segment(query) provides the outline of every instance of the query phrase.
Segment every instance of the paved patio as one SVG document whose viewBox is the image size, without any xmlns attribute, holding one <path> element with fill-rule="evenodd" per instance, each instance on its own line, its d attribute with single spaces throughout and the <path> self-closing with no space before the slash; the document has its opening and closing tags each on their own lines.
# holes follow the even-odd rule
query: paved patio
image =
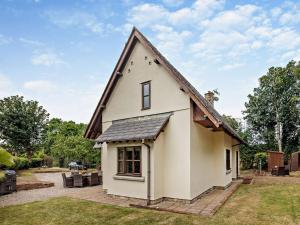
<svg viewBox="0 0 300 225">
<path fill-rule="evenodd" d="M 226 190 L 215 189 L 210 192 L 206 194 L 201 198 L 194 202 L 195 203 L 189 204 L 180 202 L 168 201 L 164 201 L 160 203 L 153 205 L 145 207 L 146 206 L 140 206 L 143 208 L 155 209 L 156 210 L 174 212 L 176 213 L 195 214 L 207 216 L 212 216 L 226 201 L 237 189 L 241 183 L 243 181 L 239 180 L 235 180 Z"/>
<path fill-rule="evenodd" d="M 126 198 L 114 198 L 107 195 L 104 192 L 101 185 L 99 186 L 88 187 L 80 188 L 64 188 L 62 182 L 62 178 L 61 173 L 39 173 L 35 174 L 38 180 L 52 182 L 56 185 L 54 187 L 38 189 L 31 190 L 27 190 L 15 192 L 11 194 L 0 196 L 0 208 L 6 206 L 13 205 L 22 204 L 35 201 L 46 200 L 50 198 L 56 197 L 60 197 L 64 196 L 76 198 L 93 201 L 101 203 L 110 204 L 121 206 L 129 207 L 129 204 L 142 204 L 146 201 L 135 199 L 131 199 L 130 201 Z"/>
<path fill-rule="evenodd" d="M 112 197 L 105 194 L 101 186 L 78 188 L 63 188 L 62 183 L 62 178 L 60 173 L 45 173 L 43 174 L 36 174 L 38 180 L 53 182 L 56 183 L 54 187 L 16 192 L 5 196 L 0 196 L 0 207 L 19 204 L 48 199 L 54 197 L 58 197 L 65 196 L 87 200 L 106 204 L 110 204 L 119 206 L 128 207 L 131 205 L 135 205 L 140 207 L 158 210 L 182 213 L 194 214 L 210 216 L 214 214 L 224 203 L 238 187 L 242 181 L 234 181 L 230 187 L 225 190 L 220 190 L 216 189 L 205 195 L 200 199 L 191 204 L 187 204 L 180 202 L 168 201 L 164 201 L 158 204 L 147 206 L 145 205 L 146 201 L 137 199 L 119 198 Z"/>
</svg>

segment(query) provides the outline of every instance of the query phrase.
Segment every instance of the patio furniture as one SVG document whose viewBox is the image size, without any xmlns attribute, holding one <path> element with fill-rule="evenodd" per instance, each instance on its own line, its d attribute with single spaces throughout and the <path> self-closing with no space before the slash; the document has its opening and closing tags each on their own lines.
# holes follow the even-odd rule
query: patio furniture
<svg viewBox="0 0 300 225">
<path fill-rule="evenodd" d="M 276 176 L 284 176 L 285 174 L 285 167 L 283 166 L 279 167 L 278 168 L 278 175 Z"/>
<path fill-rule="evenodd" d="M 0 182 L 0 195 L 8 194 L 13 192 L 16 191 L 16 172 L 12 170 L 6 170 L 5 172 L 5 176 L 4 180 Z"/>
<path fill-rule="evenodd" d="M 90 177 L 89 175 L 88 178 L 88 183 L 90 186 L 99 185 L 100 183 L 100 181 L 98 173 L 91 173 Z"/>
<path fill-rule="evenodd" d="M 80 174 L 76 174 L 74 175 L 73 176 L 73 186 L 76 187 L 83 187 L 83 176 Z"/>
<path fill-rule="evenodd" d="M 290 172 L 288 170 L 287 172 L 284 166 L 282 167 L 276 167 L 272 168 L 271 173 L 271 175 L 276 176 L 282 176 L 287 175 L 285 174 Z"/>
<path fill-rule="evenodd" d="M 285 168 L 284 175 L 289 175 L 290 167 L 289 165 L 285 165 Z"/>
<path fill-rule="evenodd" d="M 79 171 L 71 171 L 71 176 L 76 175 L 74 174 L 79 174 Z"/>
<path fill-rule="evenodd" d="M 278 174 L 278 167 L 276 166 L 272 168 L 271 171 L 271 175 L 273 176 L 277 176 Z"/>
<path fill-rule="evenodd" d="M 83 179 L 83 186 L 90 186 L 90 184 L 89 180 L 90 174 L 84 174 L 82 175 Z"/>
<path fill-rule="evenodd" d="M 69 187 L 73 187 L 73 177 L 66 177 L 66 174 L 64 173 L 62 173 L 63 183 L 63 187 L 65 188 Z"/>
</svg>

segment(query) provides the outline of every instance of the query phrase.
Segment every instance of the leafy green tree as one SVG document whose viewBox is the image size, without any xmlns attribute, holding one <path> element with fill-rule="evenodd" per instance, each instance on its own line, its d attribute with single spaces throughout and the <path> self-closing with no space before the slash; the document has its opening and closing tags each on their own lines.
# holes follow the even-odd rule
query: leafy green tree
<svg viewBox="0 0 300 225">
<path fill-rule="evenodd" d="M 41 145 L 46 125 L 48 121 L 49 114 L 47 112 L 43 107 L 39 105 L 37 101 L 25 101 L 23 96 L 17 96 L 19 95 L 5 98 L 0 101 L 0 140 L 2 141 L 2 145 L 6 147 L 7 150 L 16 154 L 19 153 L 26 153 L 30 159 L 32 155 Z"/>
<path fill-rule="evenodd" d="M 223 116 L 222 116 L 225 120 L 233 129 L 239 133 L 243 132 L 242 131 L 242 126 L 241 122 L 240 122 L 236 119 L 233 117 L 232 116 L 223 114 Z"/>
<path fill-rule="evenodd" d="M 245 105 L 246 109 L 244 112 L 247 122 L 253 134 L 256 143 L 263 144 L 268 149 L 274 149 L 283 150 L 289 153 L 298 149 L 300 145 L 300 64 L 292 61 L 285 67 L 271 67 L 266 74 L 259 79 L 259 87 L 255 88 L 253 94 L 248 96 L 249 100 Z"/>
<path fill-rule="evenodd" d="M 255 135 L 250 128 L 251 127 L 243 127 L 241 122 L 234 118 L 234 117 L 227 115 L 222 115 L 225 120 L 239 135 L 247 144 L 248 145 L 240 145 L 240 157 L 243 169 L 248 169 L 252 168 L 255 162 L 255 154 L 262 151 L 267 151 L 266 146 L 260 143 L 258 143 L 257 144 Z"/>
<path fill-rule="evenodd" d="M 47 129 L 47 136 L 45 140 L 45 152 L 49 151 L 51 155 L 60 160 L 65 164 L 73 160 L 78 160 L 88 164 L 94 164 L 99 163 L 100 159 L 100 151 L 93 148 L 94 143 L 92 141 L 88 140 L 83 137 L 86 125 L 81 123 L 77 124 L 72 121 L 63 121 L 59 119 L 55 118 L 50 120 Z"/>
</svg>

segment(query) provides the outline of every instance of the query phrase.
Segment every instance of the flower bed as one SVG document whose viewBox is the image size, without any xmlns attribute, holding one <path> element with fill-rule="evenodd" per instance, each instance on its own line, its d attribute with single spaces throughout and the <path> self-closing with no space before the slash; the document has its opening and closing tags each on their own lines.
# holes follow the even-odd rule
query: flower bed
<svg viewBox="0 0 300 225">
<path fill-rule="evenodd" d="M 31 181 L 27 182 L 18 182 L 17 185 L 17 191 L 25 190 L 29 190 L 43 188 L 53 187 L 54 185 L 55 184 L 51 182 L 39 181 Z"/>
</svg>

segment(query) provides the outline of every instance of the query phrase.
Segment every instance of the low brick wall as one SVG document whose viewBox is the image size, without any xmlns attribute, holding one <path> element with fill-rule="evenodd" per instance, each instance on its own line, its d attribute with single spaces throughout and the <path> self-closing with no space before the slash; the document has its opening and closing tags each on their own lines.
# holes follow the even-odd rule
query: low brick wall
<svg viewBox="0 0 300 225">
<path fill-rule="evenodd" d="M 17 183 L 17 191 L 26 190 L 38 189 L 43 188 L 53 187 L 54 185 L 55 184 L 51 182 L 37 181 L 35 182 L 23 182 Z"/>
</svg>

